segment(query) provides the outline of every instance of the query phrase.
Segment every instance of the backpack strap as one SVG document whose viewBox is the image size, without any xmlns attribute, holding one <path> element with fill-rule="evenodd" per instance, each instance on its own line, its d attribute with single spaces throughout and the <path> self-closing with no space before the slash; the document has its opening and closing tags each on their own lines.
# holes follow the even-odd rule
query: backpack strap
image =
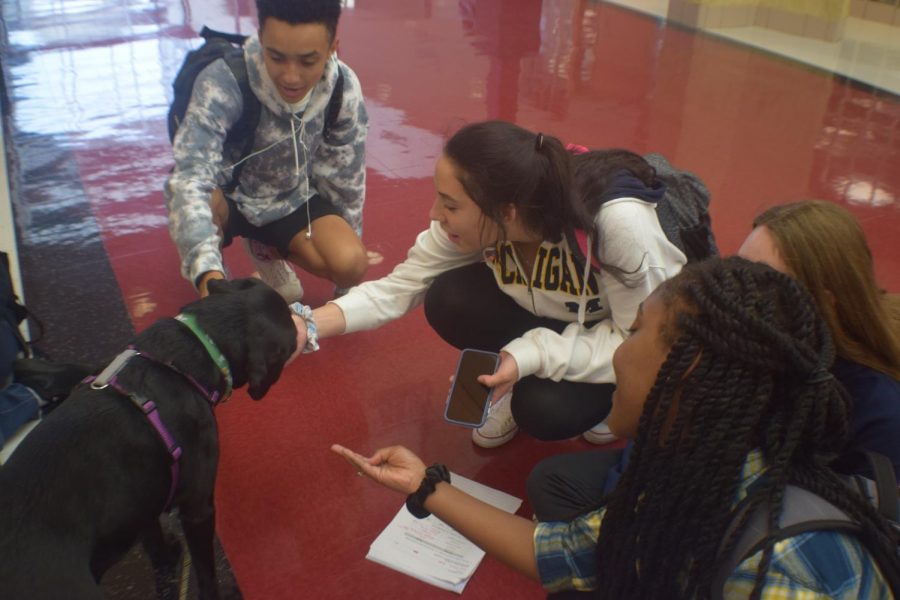
<svg viewBox="0 0 900 600">
<path fill-rule="evenodd" d="M 860 537 L 861 528 L 842 511 L 823 498 L 798 486 L 789 485 L 785 488 L 781 514 L 778 520 L 778 529 L 774 532 L 769 532 L 767 524 L 768 504 L 764 503 L 757 506 L 749 518 L 744 530 L 729 555 L 719 563 L 711 584 L 712 599 L 717 600 L 724 599 L 724 584 L 741 562 L 760 551 L 767 545 L 811 531 L 824 530 L 839 531 Z M 752 496 L 748 496 L 738 505 L 733 513 L 731 521 L 723 537 L 722 544 L 731 536 L 741 519 L 749 509 Z M 720 546 L 719 553 L 725 548 Z"/>
<path fill-rule="evenodd" d="M 206 40 L 213 38 L 221 38 L 237 46 L 243 46 L 249 36 L 243 34 L 222 32 L 217 30 L 214 30 L 204 25 L 199 35 Z"/>
<path fill-rule="evenodd" d="M 749 495 L 740 502 L 732 513 L 731 521 L 723 537 L 718 554 L 719 561 L 716 573 L 712 581 L 711 595 L 714 600 L 723 600 L 725 583 L 740 563 L 761 550 L 767 545 L 808 532 L 823 530 L 834 531 L 857 537 L 876 564 L 895 597 L 900 597 L 900 573 L 886 567 L 890 564 L 878 545 L 870 541 L 860 526 L 841 510 L 822 497 L 795 485 L 788 485 L 785 489 L 781 515 L 778 520 L 778 530 L 769 533 L 767 525 L 768 504 L 764 503 L 758 506 L 750 517 L 743 532 L 729 555 L 722 561 L 725 540 L 730 538 L 741 519 L 749 509 L 753 494 L 752 485 Z M 875 480 L 856 475 L 844 478 L 846 484 L 857 491 L 877 508 L 897 530 L 898 514 L 898 491 L 896 477 L 892 463 L 886 456 L 870 451 L 864 451 L 870 463 Z"/>
<path fill-rule="evenodd" d="M 253 150 L 255 139 L 255 132 L 259 122 L 261 110 L 260 102 L 250 87 L 246 66 L 243 56 L 227 55 L 225 60 L 235 77 L 239 85 L 243 100 L 243 110 L 241 116 L 228 132 L 225 142 L 225 146 L 240 144 L 240 155 L 237 163 L 232 169 L 231 179 L 223 189 L 225 193 L 230 193 L 237 187 L 241 172 L 246 163 L 243 159 L 250 155 Z"/>
<path fill-rule="evenodd" d="M 885 455 L 871 451 L 863 451 L 870 465 L 875 481 L 858 475 L 852 478 L 863 496 L 869 498 L 883 516 L 894 522 L 900 521 L 900 511 L 898 507 L 899 498 L 896 475 L 892 462 Z"/>
<path fill-rule="evenodd" d="M 337 65 L 338 76 L 327 106 L 323 129 L 323 137 L 326 141 L 331 142 L 331 130 L 334 126 L 337 120 L 343 101 L 344 75 L 339 63 Z"/>
<path fill-rule="evenodd" d="M 248 38 L 246 35 L 217 31 L 204 26 L 199 35 L 208 42 L 212 39 L 221 39 L 239 47 L 234 51 L 225 53 L 223 57 L 239 86 L 242 97 L 242 113 L 240 118 L 229 130 L 226 136 L 224 147 L 231 147 L 240 145 L 240 155 L 237 164 L 233 167 L 230 181 L 223 188 L 224 193 L 231 193 L 237 187 L 240 175 L 245 163 L 244 159 L 252 152 L 255 140 L 255 132 L 259 122 L 261 110 L 261 103 L 251 89 L 242 47 Z"/>
</svg>

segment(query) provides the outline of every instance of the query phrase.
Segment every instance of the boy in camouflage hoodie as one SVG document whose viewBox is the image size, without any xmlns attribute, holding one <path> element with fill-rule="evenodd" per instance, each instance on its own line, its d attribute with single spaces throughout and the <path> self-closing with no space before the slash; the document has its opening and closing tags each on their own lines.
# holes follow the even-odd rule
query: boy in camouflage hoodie
<svg viewBox="0 0 900 600">
<path fill-rule="evenodd" d="M 175 167 L 165 185 L 170 232 L 182 259 L 182 272 L 205 297 L 207 280 L 226 277 L 220 247 L 229 245 L 235 236 L 243 237 L 261 277 L 291 301 L 299 300 L 302 290 L 289 261 L 318 276 L 332 280 L 340 289 L 360 282 L 370 262 L 360 238 L 365 185 L 365 143 L 368 121 L 360 85 L 355 73 L 337 58 L 336 26 L 341 12 L 340 0 L 257 0 L 259 31 L 243 47 L 250 88 L 261 104 L 252 150 L 243 160 L 224 151 L 225 136 L 242 115 L 243 99 L 239 85 L 225 60 L 215 60 L 196 77 L 189 106 L 173 141 Z M 324 135 L 326 111 L 341 71 L 344 84 L 337 118 Z M 222 192 L 238 163 L 242 163 L 239 181 L 232 192 Z"/>
</svg>

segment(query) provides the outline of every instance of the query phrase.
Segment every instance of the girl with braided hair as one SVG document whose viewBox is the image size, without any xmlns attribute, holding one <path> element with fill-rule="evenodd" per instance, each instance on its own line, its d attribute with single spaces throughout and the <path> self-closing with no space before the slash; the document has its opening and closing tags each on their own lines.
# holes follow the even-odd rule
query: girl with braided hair
<svg viewBox="0 0 900 600">
<path fill-rule="evenodd" d="M 893 465 L 896 477 L 900 478 L 900 365 L 900 295 L 882 293 L 876 282 L 872 255 L 861 226 L 849 211 L 831 202 L 807 200 L 774 206 L 761 213 L 753 222 L 753 229 L 737 253 L 745 258 L 762 262 L 799 280 L 810 291 L 834 341 L 836 356 L 829 370 L 848 393 L 852 401 L 849 441 L 831 467 L 842 473 L 875 477 L 865 451 L 876 452 L 887 457 Z M 528 494 L 535 514 L 542 520 L 566 519 L 614 488 L 634 448 L 631 442 L 624 450 L 599 450 L 555 455 L 539 462 L 528 477 Z"/>
<path fill-rule="evenodd" d="M 827 370 L 835 354 L 830 337 L 810 295 L 799 282 L 766 266 L 735 257 L 691 264 L 643 301 L 629 338 L 618 347 L 613 360 L 618 382 L 607 424 L 616 435 L 635 439 L 634 451 L 620 482 L 604 504 L 566 521 L 537 523 L 491 508 L 447 484 L 438 466 L 427 468 L 411 451 L 398 446 L 381 449 L 368 458 L 335 444 L 333 448 L 362 473 L 385 486 L 410 495 L 406 505 L 436 515 L 498 559 L 542 583 L 550 593 L 587 592 L 598 598 L 711 598 L 716 565 L 726 558 L 747 524 L 743 518 L 725 539 L 736 503 L 747 497 L 751 508 L 766 506 L 770 527 L 776 523 L 788 483 L 804 487 L 842 509 L 861 529 L 864 539 L 835 531 L 811 531 L 768 544 L 741 562 L 725 581 L 725 598 L 891 598 L 882 568 L 900 572 L 895 535 L 886 521 L 867 501 L 848 489 L 828 465 L 841 450 L 847 434 L 849 403 L 846 395 Z M 876 546 L 886 562 L 876 564 L 869 550 Z"/>
<path fill-rule="evenodd" d="M 861 227 L 849 211 L 831 202 L 807 200 L 770 207 L 753 221 L 753 229 L 738 252 L 742 257 L 763 262 L 800 280 L 812 294 L 834 340 L 837 355 L 830 370 L 847 391 L 853 402 L 850 420 L 850 440 L 834 467 L 845 473 L 860 473 L 871 477 L 869 465 L 861 450 L 878 452 L 891 459 L 896 475 L 900 477 L 900 374 L 900 295 L 882 293 L 876 282 L 872 255 Z"/>
</svg>

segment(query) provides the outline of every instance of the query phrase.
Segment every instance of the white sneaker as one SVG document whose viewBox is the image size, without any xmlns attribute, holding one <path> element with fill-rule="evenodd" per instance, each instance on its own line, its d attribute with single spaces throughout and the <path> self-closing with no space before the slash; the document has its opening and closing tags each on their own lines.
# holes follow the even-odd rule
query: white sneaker
<svg viewBox="0 0 900 600">
<path fill-rule="evenodd" d="M 303 296 L 303 289 L 297 276 L 289 262 L 281 258 L 275 249 L 259 241 L 243 238 L 245 248 L 258 273 L 260 279 L 277 291 L 285 300 L 289 304 L 300 301 Z"/>
<path fill-rule="evenodd" d="M 581 435 L 587 441 L 593 444 L 601 445 L 611 443 L 617 440 L 619 438 L 612 433 L 605 421 L 598 424 Z"/>
<path fill-rule="evenodd" d="M 491 406 L 486 422 L 479 428 L 473 430 L 472 435 L 473 443 L 483 448 L 494 448 L 502 445 L 511 440 L 518 431 L 518 427 L 514 420 L 511 410 L 511 401 L 512 391 L 510 391 Z"/>
</svg>

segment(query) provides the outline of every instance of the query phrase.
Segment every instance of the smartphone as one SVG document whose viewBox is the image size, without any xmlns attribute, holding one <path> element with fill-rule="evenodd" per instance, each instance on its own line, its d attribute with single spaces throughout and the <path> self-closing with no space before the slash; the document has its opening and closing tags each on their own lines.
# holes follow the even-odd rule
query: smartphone
<svg viewBox="0 0 900 600">
<path fill-rule="evenodd" d="M 499 363 L 499 354 L 491 352 L 472 349 L 464 349 L 460 356 L 453 382 L 448 397 L 445 410 L 445 419 L 450 422 L 475 428 L 482 426 L 487 418 L 493 391 L 476 380 L 480 375 L 493 374 Z"/>
</svg>

